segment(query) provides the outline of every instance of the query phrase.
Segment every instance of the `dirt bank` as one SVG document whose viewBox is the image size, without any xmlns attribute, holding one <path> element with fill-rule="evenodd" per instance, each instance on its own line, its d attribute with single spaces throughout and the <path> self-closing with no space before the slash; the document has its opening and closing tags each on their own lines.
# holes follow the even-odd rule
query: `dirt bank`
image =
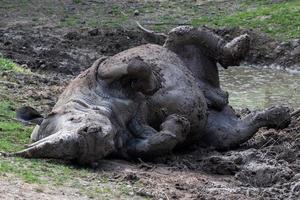
<svg viewBox="0 0 300 200">
<path fill-rule="evenodd" d="M 84 30 L 78 30 L 51 28 L 35 28 L 24 26 L 19 26 L 0 30 L 0 49 L 4 57 L 9 58 L 21 65 L 28 67 L 36 71 L 54 71 L 58 73 L 72 74 L 76 74 L 88 67 L 98 58 L 102 55 L 112 55 L 129 48 L 149 42 L 161 43 L 164 41 L 147 38 L 144 34 L 137 30 L 121 30 L 123 29 L 109 30 L 94 29 Z M 295 39 L 288 42 L 282 42 L 271 39 L 264 35 L 255 32 L 251 30 L 237 29 L 215 29 L 214 31 L 229 40 L 236 36 L 247 32 L 251 37 L 251 49 L 245 60 L 247 64 L 263 66 L 275 66 L 284 69 L 295 69 L 300 70 L 300 39 Z"/>
<path fill-rule="evenodd" d="M 25 26 L 21 26 L 7 29 L 0 30 L 0 49 L 4 57 L 9 58 L 21 65 L 26 66 L 34 70 L 43 71 L 41 70 L 53 71 L 59 73 L 72 74 L 76 74 L 89 66 L 98 58 L 102 55 L 112 55 L 118 52 L 143 43 L 142 35 L 136 31 L 125 31 L 120 29 L 116 30 L 105 31 L 97 29 L 90 30 L 76 31 L 69 30 L 48 28 L 34 29 Z"/>
<path fill-rule="evenodd" d="M 219 29 L 214 29 L 215 32 L 229 40 L 239 35 L 246 33 L 250 35 L 251 39 L 251 46 L 250 51 L 246 57 L 245 60 L 246 63 L 252 65 L 264 66 L 290 70 L 296 70 L 300 71 L 300 39 L 291 39 L 293 40 L 283 42 L 279 40 L 273 39 L 262 33 L 259 33 L 255 31 L 250 29 L 230 28 L 221 28 Z"/>
</svg>

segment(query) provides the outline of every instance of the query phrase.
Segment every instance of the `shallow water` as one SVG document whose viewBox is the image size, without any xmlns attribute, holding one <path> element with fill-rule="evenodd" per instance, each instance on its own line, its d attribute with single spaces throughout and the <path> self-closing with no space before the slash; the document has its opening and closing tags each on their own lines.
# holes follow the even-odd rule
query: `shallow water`
<svg viewBox="0 0 300 200">
<path fill-rule="evenodd" d="M 240 67 L 232 67 L 225 70 L 220 70 L 221 85 L 224 90 L 229 92 L 230 98 L 229 97 L 230 104 L 235 108 L 244 108 L 246 107 L 250 109 L 263 108 L 267 107 L 272 105 L 279 104 L 289 105 L 295 107 L 300 107 L 300 72 L 296 73 L 287 73 L 289 72 L 273 69 L 265 69 L 250 67 Z"/>
</svg>

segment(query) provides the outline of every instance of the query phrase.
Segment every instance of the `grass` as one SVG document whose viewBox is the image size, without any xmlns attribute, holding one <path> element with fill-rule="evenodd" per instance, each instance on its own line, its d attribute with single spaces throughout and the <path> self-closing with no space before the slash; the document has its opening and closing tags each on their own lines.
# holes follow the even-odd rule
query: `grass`
<svg viewBox="0 0 300 200">
<path fill-rule="evenodd" d="M 12 71 L 22 73 L 30 73 L 30 70 L 28 69 L 26 69 L 14 63 L 8 59 L 1 57 L 0 58 L 0 71 Z"/>
<path fill-rule="evenodd" d="M 30 160 L 19 158 L 0 158 L 0 175 L 8 173 L 15 175 L 23 180 L 28 183 L 48 183 L 50 179 L 53 184 L 58 185 L 62 185 L 66 181 L 70 180 L 74 172 L 78 176 L 84 175 L 87 171 L 83 169 L 76 170 L 76 172 L 71 170 L 75 167 L 66 165 L 62 165 L 54 162 L 50 163 L 46 161 L 42 160 Z M 17 106 L 11 101 L 5 100 L 1 100 L 0 103 L 0 152 L 14 152 L 23 149 L 28 142 L 32 131 L 34 126 L 25 126 L 19 122 L 14 120 L 15 115 L 14 111 Z M 44 176 L 48 177 L 48 180 L 45 180 Z"/>
<path fill-rule="evenodd" d="M 28 141 L 28 139 L 32 130 L 32 127 L 26 127 L 18 122 L 17 123 L 14 119 L 14 114 L 13 109 L 14 105 L 10 102 L 6 101 L 0 101 L 0 114 L 1 112 L 0 119 L 0 151 L 10 152 L 14 151 L 21 150 Z"/>
<path fill-rule="evenodd" d="M 185 1 L 181 0 L 167 1 L 105 1 L 101 3 L 96 1 L 85 3 L 81 0 L 74 0 L 67 3 L 62 1 L 41 1 L 33 0 L 27 1 L 23 0 L 21 4 L 17 4 L 13 1 L 3 0 L 1 2 L 0 13 L 16 13 L 15 15 L 22 17 L 22 21 L 27 19 L 37 25 L 41 25 L 50 23 L 59 27 L 78 28 L 93 28 L 97 27 L 109 29 L 121 28 L 126 29 L 136 28 L 135 20 L 137 20 L 147 27 L 157 31 L 166 31 L 179 24 L 191 24 L 196 26 L 205 24 L 216 27 L 225 26 L 238 26 L 246 28 L 252 28 L 266 33 L 273 37 L 284 39 L 297 38 L 300 34 L 300 0 L 284 0 L 280 1 L 268 0 L 243 0 L 213 1 L 204 0 L 194 1 Z M 135 16 L 135 11 L 139 12 Z"/>
<path fill-rule="evenodd" d="M 231 27 L 236 26 L 247 28 L 252 28 L 268 34 L 273 37 L 285 39 L 294 38 L 299 37 L 300 33 L 300 0 L 294 0 L 286 2 L 269 5 L 262 5 L 254 8 L 224 16 L 225 15 L 219 15 L 211 17 L 203 17 L 197 18 L 192 20 L 192 24 L 196 26 L 206 24 L 217 27 L 223 26 L 227 26 Z"/>
<path fill-rule="evenodd" d="M 157 31 L 166 31 L 178 24 L 190 24 L 195 26 L 206 25 L 217 27 L 236 27 L 251 28 L 266 33 L 275 38 L 284 39 L 297 38 L 300 34 L 300 0 L 295 0 L 276 2 L 269 0 L 249 0 L 233 1 L 228 4 L 215 3 L 214 1 L 207 1 L 206 3 L 198 5 L 193 2 L 175 0 L 177 1 L 167 1 L 147 3 L 139 2 L 137 9 L 141 15 L 134 16 L 134 8 L 121 4 L 112 4 L 109 8 L 110 12 L 96 8 L 94 13 L 86 21 L 85 25 L 92 27 L 102 27 L 114 29 L 118 27 L 129 28 L 136 25 L 132 21 L 138 20 Z M 70 26 L 75 26 L 79 24 L 73 19 L 71 23 L 67 24 Z M 95 15 L 100 12 L 102 17 Z M 146 22 L 150 20 L 150 23 Z"/>
</svg>

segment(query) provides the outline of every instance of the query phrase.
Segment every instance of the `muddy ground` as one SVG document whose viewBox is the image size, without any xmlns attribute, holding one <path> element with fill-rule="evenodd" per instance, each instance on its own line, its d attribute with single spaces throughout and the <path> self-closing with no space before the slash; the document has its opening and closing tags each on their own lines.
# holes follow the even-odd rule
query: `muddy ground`
<svg viewBox="0 0 300 200">
<path fill-rule="evenodd" d="M 158 199 L 279 199 L 296 199 L 300 197 L 300 137 L 300 117 L 294 117 L 290 126 L 283 130 L 261 130 L 250 140 L 239 148 L 231 151 L 219 152 L 212 149 L 205 149 L 192 146 L 184 152 L 175 152 L 174 154 L 156 159 L 150 162 L 138 161 L 124 161 L 112 159 L 103 160 L 96 169 L 95 173 L 101 176 L 105 173 L 112 182 L 123 182 L 134 187 L 134 196 Z M 45 113 L 49 112 L 56 101 L 58 96 L 72 77 L 59 75 L 52 76 L 35 74 L 20 74 L 13 72 L 1 72 L 2 98 L 10 98 L 2 94 L 14 94 L 20 103 L 24 105 L 28 104 Z M 22 199 L 30 199 L 30 197 L 52 199 L 58 197 L 65 199 L 82 199 L 89 198 L 82 194 L 74 192 L 71 188 L 67 189 L 62 187 L 51 187 L 38 193 L 31 189 L 38 186 L 12 181 L 2 180 L 0 193 L 7 193 L 12 197 L 18 197 Z M 60 196 L 63 189 L 65 196 Z"/>
<path fill-rule="evenodd" d="M 1 54 L 5 57 L 10 59 L 23 66 L 30 68 L 34 71 L 50 71 L 58 73 L 71 74 L 75 75 L 90 66 L 98 58 L 102 55 L 110 56 L 126 49 L 147 43 L 152 43 L 163 44 L 163 38 L 152 38 L 144 34 L 137 29 L 125 30 L 120 28 L 109 30 L 97 28 L 88 30 L 81 30 L 63 29 L 47 27 L 38 27 L 34 28 L 24 25 L 19 25 L 15 27 L 0 29 L 0 44 Z M 218 29 L 211 29 L 229 41 L 233 38 L 241 34 L 248 33 L 251 37 L 251 48 L 249 53 L 245 59 L 246 64 L 261 66 L 268 66 L 272 65 L 281 69 L 300 70 L 300 39 L 295 39 L 283 42 L 272 39 L 263 34 L 250 30 L 235 28 L 222 28 Z"/>
<path fill-rule="evenodd" d="M 114 1 L 92 0 L 85 1 L 77 0 L 68 0 L 64 1 L 54 0 L 50 1 L 44 0 L 27 0 L 21 1 L 9 0 L 1 0 L 0 5 L 0 52 L 4 57 L 9 58 L 21 65 L 26 66 L 34 70 L 43 71 L 47 70 L 69 74 L 77 74 L 82 70 L 90 66 L 93 61 L 101 55 L 112 55 L 123 50 L 148 42 L 162 44 L 161 38 L 152 38 L 146 37 L 136 27 L 135 20 L 139 21 L 147 28 L 160 28 L 164 33 L 179 24 L 190 25 L 190 18 L 202 16 L 209 17 L 216 14 L 216 12 L 229 13 L 245 9 L 243 3 L 249 2 L 245 5 L 249 8 L 255 8 L 259 6 L 258 2 L 244 0 L 240 1 L 232 0 L 221 1 L 197 0 L 189 2 L 175 1 L 154 1 L 150 3 L 136 0 L 124 1 L 112 0 Z M 300 69 L 300 37 L 286 41 L 275 40 L 253 30 L 236 28 L 219 28 L 212 30 L 229 40 L 243 33 L 248 33 L 251 37 L 251 49 L 245 60 L 248 64 L 263 66 L 273 65 L 281 68 Z M 283 0 L 263 0 L 266 5 L 285 1 Z"/>
<path fill-rule="evenodd" d="M 294 117 L 290 126 L 282 131 L 261 129 L 255 137 L 237 149 L 225 152 L 220 152 L 210 149 L 204 149 L 193 146 L 183 152 L 176 152 L 172 155 L 160 158 L 150 162 L 133 162 L 110 159 L 102 161 L 96 171 L 100 176 L 104 173 L 109 176 L 112 183 L 121 182 L 133 186 L 135 197 L 155 199 L 299 199 L 300 189 L 300 117 Z M 147 38 L 137 29 L 118 28 L 114 29 L 90 28 L 83 29 L 55 26 L 54 20 L 43 19 L 42 23 L 33 24 L 35 15 L 28 17 L 16 18 L 22 10 L 16 8 L 17 12 L 6 13 L 2 12 L 0 24 L 0 53 L 5 57 L 10 59 L 26 68 L 30 68 L 35 74 L 22 74 L 11 72 L 1 72 L 1 99 L 12 99 L 15 95 L 24 106 L 28 103 L 44 113 L 49 112 L 66 85 L 77 74 L 91 65 L 95 59 L 102 55 L 112 55 L 126 49 L 149 42 L 160 43 L 163 41 L 152 38 Z M 269 38 L 252 30 L 234 29 L 219 29 L 214 31 L 229 40 L 239 34 L 247 32 L 251 35 L 252 43 L 250 52 L 246 59 L 247 64 L 264 65 L 277 65 L 283 68 L 299 70 L 300 56 L 300 39 L 283 42 Z M 46 189 L 42 192 L 37 190 L 35 186 L 12 180 L 9 178 L 0 180 L 0 198 L 21 199 L 86 199 L 87 197 L 70 188 L 52 187 Z M 85 1 L 92 4 L 98 1 Z M 73 10 L 72 4 L 67 9 Z M 29 23 L 28 18 L 32 19 Z"/>
</svg>

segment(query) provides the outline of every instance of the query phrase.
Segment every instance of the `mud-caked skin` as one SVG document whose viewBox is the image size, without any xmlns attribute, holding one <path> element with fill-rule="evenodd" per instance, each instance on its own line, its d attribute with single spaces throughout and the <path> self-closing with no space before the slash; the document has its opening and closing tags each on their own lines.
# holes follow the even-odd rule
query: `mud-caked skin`
<svg viewBox="0 0 300 200">
<path fill-rule="evenodd" d="M 188 144 L 200 142 L 220 148 L 230 148 L 246 141 L 262 126 L 282 128 L 288 124 L 290 119 L 289 110 L 284 107 L 274 107 L 258 113 L 252 113 L 243 119 L 237 118 L 233 110 L 228 104 L 228 94 L 220 89 L 217 62 L 226 67 L 238 64 L 249 48 L 249 37 L 245 34 L 228 43 L 205 28 L 195 28 L 183 26 L 172 30 L 168 35 L 164 46 L 151 44 L 139 46 L 122 52 L 112 57 L 98 59 L 92 66 L 72 81 L 62 94 L 53 109 L 35 129 L 32 134 L 33 143 L 25 150 L 11 154 L 31 158 L 53 158 L 75 160 L 82 164 L 91 164 L 108 155 L 116 155 L 124 157 L 145 157 L 149 158 L 162 155 L 170 152 L 176 147 Z"/>
</svg>

